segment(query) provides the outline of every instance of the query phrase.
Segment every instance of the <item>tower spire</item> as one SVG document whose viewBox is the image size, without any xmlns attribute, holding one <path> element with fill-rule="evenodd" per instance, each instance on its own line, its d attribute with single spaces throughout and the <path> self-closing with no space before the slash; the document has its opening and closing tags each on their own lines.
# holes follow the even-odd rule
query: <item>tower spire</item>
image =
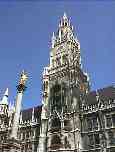
<svg viewBox="0 0 115 153">
<path fill-rule="evenodd" d="M 0 104 L 8 105 L 8 88 L 7 88 L 1 101 L 0 100 Z"/>
<path fill-rule="evenodd" d="M 55 40 L 55 38 L 56 40 L 55 35 L 53 31 L 52 40 L 51 39 L 52 43 L 51 41 L 52 44 L 52 48 L 54 48 Z"/>
<path fill-rule="evenodd" d="M 60 22 L 61 27 L 68 26 L 69 26 L 69 21 L 67 16 L 65 12 L 64 13 L 64 14 L 62 18 L 61 19 L 61 24 Z"/>
<path fill-rule="evenodd" d="M 8 88 L 7 88 L 4 95 L 8 97 Z"/>
</svg>

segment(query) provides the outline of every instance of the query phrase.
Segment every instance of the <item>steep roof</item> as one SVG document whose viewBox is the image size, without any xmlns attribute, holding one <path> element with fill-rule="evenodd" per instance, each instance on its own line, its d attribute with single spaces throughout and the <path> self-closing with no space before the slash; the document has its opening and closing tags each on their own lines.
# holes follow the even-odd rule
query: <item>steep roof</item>
<svg viewBox="0 0 115 153">
<path fill-rule="evenodd" d="M 39 119 L 41 115 L 42 106 L 36 106 L 38 107 L 34 107 L 34 113 L 33 112 L 33 108 L 29 108 L 29 109 L 22 110 L 22 117 L 23 123 L 25 121 L 32 120 L 32 114 L 34 114 L 34 120 L 35 119 Z"/>
<path fill-rule="evenodd" d="M 108 86 L 110 87 L 106 87 L 102 89 L 97 90 L 97 91 L 99 95 L 100 100 L 104 101 L 108 101 L 110 99 L 115 99 L 115 87 L 113 86 Z M 90 105 L 90 104 L 94 104 L 98 103 L 96 99 L 96 91 L 93 91 L 89 93 L 86 98 L 86 103 Z"/>
</svg>

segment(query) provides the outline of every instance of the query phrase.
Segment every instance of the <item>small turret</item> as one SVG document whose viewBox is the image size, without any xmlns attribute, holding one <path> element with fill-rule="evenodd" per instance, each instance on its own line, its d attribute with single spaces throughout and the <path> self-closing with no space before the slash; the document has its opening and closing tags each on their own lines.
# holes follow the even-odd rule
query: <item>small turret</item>
<svg viewBox="0 0 115 153">
<path fill-rule="evenodd" d="M 34 108 L 33 106 L 32 113 L 32 123 L 36 122 L 35 121 L 34 114 Z"/>
<path fill-rule="evenodd" d="M 96 92 L 96 100 L 99 101 L 99 93 L 97 89 Z"/>
<path fill-rule="evenodd" d="M 54 33 L 53 31 L 52 40 L 52 48 L 54 48 L 55 40 L 56 38 Z"/>
<path fill-rule="evenodd" d="M 69 26 L 69 22 L 70 23 L 67 16 L 65 12 L 64 13 L 64 14 L 61 20 L 61 24 L 59 25 L 64 26 Z"/>
<path fill-rule="evenodd" d="M 4 127 L 8 126 L 8 119 L 7 121 L 8 115 L 8 87 L 5 92 L 1 101 L 0 102 L 0 123 L 1 121 L 0 127 L 2 128 L 6 128 Z"/>
<path fill-rule="evenodd" d="M 0 102 L 0 106 L 1 104 L 4 105 L 8 105 L 8 88 L 7 88 L 1 101 Z"/>
<path fill-rule="evenodd" d="M 8 87 L 5 92 L 1 101 L 0 102 L 0 114 L 4 114 L 6 116 L 8 112 Z"/>
</svg>

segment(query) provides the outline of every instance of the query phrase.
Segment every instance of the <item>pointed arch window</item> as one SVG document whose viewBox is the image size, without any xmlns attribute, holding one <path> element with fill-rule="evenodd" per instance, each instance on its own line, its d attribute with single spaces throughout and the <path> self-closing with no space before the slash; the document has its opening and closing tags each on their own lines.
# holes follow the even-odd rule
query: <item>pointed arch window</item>
<svg viewBox="0 0 115 153">
<path fill-rule="evenodd" d="M 112 117 L 113 126 L 115 127 L 115 114 L 113 114 Z"/>
<path fill-rule="evenodd" d="M 61 127 L 61 123 L 59 118 L 56 118 L 52 119 L 51 123 L 51 127 L 54 127 L 52 128 L 57 127 L 60 129 Z"/>
<path fill-rule="evenodd" d="M 106 118 L 106 125 L 108 128 L 112 126 L 112 122 L 111 115 L 107 115 Z"/>
<path fill-rule="evenodd" d="M 62 60 L 63 64 L 67 64 L 67 56 L 65 54 L 62 56 Z"/>
<path fill-rule="evenodd" d="M 54 67 L 55 66 L 54 61 L 54 59 L 52 59 L 52 67 Z"/>
</svg>

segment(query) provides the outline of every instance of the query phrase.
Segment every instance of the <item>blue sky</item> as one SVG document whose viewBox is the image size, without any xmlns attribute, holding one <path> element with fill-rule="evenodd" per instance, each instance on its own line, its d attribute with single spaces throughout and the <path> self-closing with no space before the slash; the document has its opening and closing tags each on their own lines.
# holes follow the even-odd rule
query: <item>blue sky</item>
<svg viewBox="0 0 115 153">
<path fill-rule="evenodd" d="M 24 95 L 23 100 L 23 108 L 26 108 L 39 105 L 41 102 L 41 87 L 42 73 L 43 67 L 49 63 L 49 57 L 50 47 L 52 32 L 57 30 L 58 24 L 60 19 L 65 11 L 69 18 L 70 17 L 75 31 L 81 44 L 81 52 L 83 67 L 84 71 L 88 72 L 90 77 L 91 85 L 92 90 L 105 87 L 115 83 L 115 69 L 114 71 L 115 63 L 115 1 L 77 1 L 45 1 L 28 1 L 0 1 L 0 69 L 1 73 L 0 78 L 0 97 L 4 92 L 5 88 L 9 87 L 9 100 L 13 102 L 16 96 L 16 87 L 21 70 L 24 69 L 28 72 L 29 78 L 27 84 L 27 90 Z"/>
</svg>

